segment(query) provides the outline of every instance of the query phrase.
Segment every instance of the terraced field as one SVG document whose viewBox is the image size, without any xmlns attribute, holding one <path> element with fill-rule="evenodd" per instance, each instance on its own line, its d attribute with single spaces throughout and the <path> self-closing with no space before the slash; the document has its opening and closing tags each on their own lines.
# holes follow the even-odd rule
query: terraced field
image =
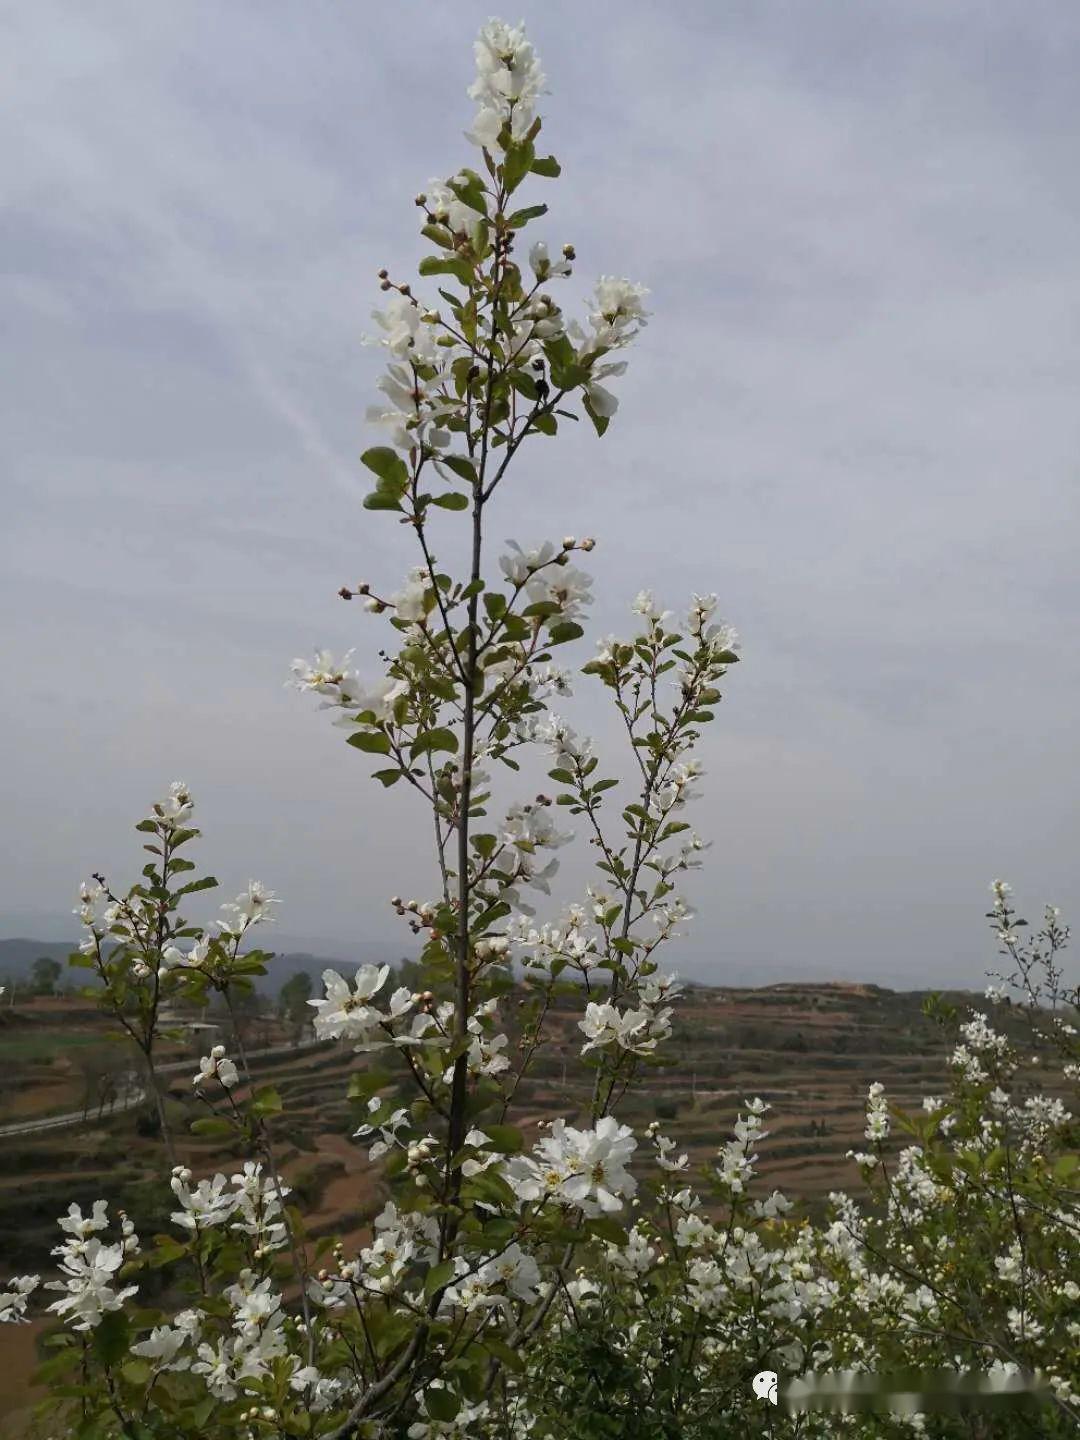
<svg viewBox="0 0 1080 1440">
<path fill-rule="evenodd" d="M 661 1064 L 617 1108 L 618 1117 L 640 1130 L 655 1117 L 696 1163 L 706 1164 L 726 1137 L 744 1099 L 757 1095 L 772 1105 L 760 1156 L 765 1187 L 776 1185 L 816 1210 L 831 1189 L 859 1189 L 859 1177 L 846 1152 L 862 1147 L 863 1111 L 868 1084 L 881 1079 L 893 1100 L 910 1109 L 944 1086 L 947 1043 L 921 1010 L 922 995 L 857 985 L 795 984 L 752 990 L 693 989 L 676 1004 L 676 1033 Z M 152 1112 L 144 1106 L 99 1121 L 91 1107 L 87 1123 L 64 1131 L 6 1139 L 0 1150 L 0 1256 L 4 1274 L 49 1269 L 56 1220 L 73 1198 L 84 1205 L 100 1196 L 125 1207 L 141 1232 L 151 1236 L 166 1227 L 171 1198 L 161 1177 L 161 1152 Z M 283 1171 L 309 1220 L 310 1238 L 340 1233 L 348 1247 L 360 1242 L 383 1196 L 380 1178 L 352 1136 L 361 1115 L 346 1096 L 349 1075 L 367 1063 L 347 1046 L 330 1045 L 252 1063 L 257 1083 L 272 1079 L 282 1096 L 284 1112 L 274 1124 Z M 18 1008 L 0 1026 L 0 1121 L 78 1107 L 77 1051 L 105 1041 L 105 1021 L 84 1002 L 40 1002 L 19 1020 Z M 584 1117 L 591 1097 L 592 1073 L 580 1062 L 579 1004 L 574 1000 L 548 1017 L 553 1043 L 518 1091 L 519 1115 L 529 1127 L 558 1114 Z M 167 1107 L 181 1156 L 197 1175 L 232 1167 L 236 1157 L 216 1143 L 191 1137 L 187 1124 L 199 1113 L 186 1069 L 170 1077 Z M 0 1416 L 27 1404 L 27 1377 L 33 1330 L 0 1329 Z M 287 1035 L 267 1016 L 258 1043 L 281 1043 Z M 169 1058 L 200 1048 L 176 1045 Z"/>
</svg>

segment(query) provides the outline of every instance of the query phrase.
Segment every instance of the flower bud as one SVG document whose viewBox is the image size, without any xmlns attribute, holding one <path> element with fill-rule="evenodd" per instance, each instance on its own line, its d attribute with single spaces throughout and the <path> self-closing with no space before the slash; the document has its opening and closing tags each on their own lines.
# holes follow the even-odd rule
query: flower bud
<svg viewBox="0 0 1080 1440">
<path fill-rule="evenodd" d="M 379 279 L 384 281 L 388 279 L 389 273 L 387 269 L 383 268 L 377 272 Z"/>
<path fill-rule="evenodd" d="M 414 202 L 418 207 L 422 207 L 426 205 L 427 201 L 426 195 L 422 193 L 418 193 L 415 197 Z"/>
<path fill-rule="evenodd" d="M 574 247 L 571 243 L 563 244 L 562 253 L 565 258 L 572 261 L 576 259 L 576 252 Z"/>
<path fill-rule="evenodd" d="M 562 543 L 563 549 L 570 550 L 574 548 L 576 543 L 575 537 L 571 536 L 563 537 Z"/>
</svg>

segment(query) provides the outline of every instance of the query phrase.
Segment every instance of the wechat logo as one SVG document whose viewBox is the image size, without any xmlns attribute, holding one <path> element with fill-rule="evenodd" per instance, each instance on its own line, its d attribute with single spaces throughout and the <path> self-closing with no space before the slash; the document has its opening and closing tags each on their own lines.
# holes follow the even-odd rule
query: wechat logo
<svg viewBox="0 0 1080 1440">
<path fill-rule="evenodd" d="M 774 1405 L 778 1403 L 777 1399 L 778 1389 L 778 1380 L 776 1372 L 770 1371 L 761 1371 L 753 1378 L 752 1387 L 755 1394 L 758 1398 L 767 1400 Z"/>
</svg>

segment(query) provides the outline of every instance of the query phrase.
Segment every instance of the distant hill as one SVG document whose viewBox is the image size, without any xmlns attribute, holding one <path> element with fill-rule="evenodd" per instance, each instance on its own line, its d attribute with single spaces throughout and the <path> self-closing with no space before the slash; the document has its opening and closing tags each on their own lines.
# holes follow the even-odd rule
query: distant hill
<svg viewBox="0 0 1080 1440">
<path fill-rule="evenodd" d="M 396 964 L 403 958 L 401 948 L 384 942 L 363 941 L 347 946 L 343 944 L 337 954 L 318 954 L 306 949 L 291 949 L 275 954 L 269 964 L 267 976 L 258 978 L 257 988 L 275 993 L 285 980 L 298 971 L 306 972 L 316 979 L 329 967 L 346 973 L 365 963 L 385 963 Z M 78 940 L 73 936 L 69 941 L 48 941 L 25 938 L 0 939 L 0 982 L 6 977 L 17 979 L 28 977 L 36 960 L 43 956 L 60 961 L 66 967 L 67 958 L 78 946 Z M 85 972 L 72 971 L 72 976 L 81 984 L 87 983 Z M 270 947 L 275 937 L 268 930 L 260 936 Z"/>
<path fill-rule="evenodd" d="M 73 938 L 70 942 L 54 941 L 44 941 L 22 938 L 0 939 L 0 977 L 22 978 L 30 974 L 34 961 L 41 957 L 47 957 L 65 964 L 68 956 L 77 946 L 78 941 Z"/>
</svg>

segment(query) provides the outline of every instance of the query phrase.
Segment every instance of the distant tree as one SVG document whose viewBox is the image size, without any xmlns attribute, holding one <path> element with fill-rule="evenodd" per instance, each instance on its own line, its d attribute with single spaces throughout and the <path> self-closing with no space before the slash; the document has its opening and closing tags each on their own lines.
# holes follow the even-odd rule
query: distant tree
<svg viewBox="0 0 1080 1440">
<path fill-rule="evenodd" d="M 397 984 L 407 986 L 411 991 L 424 990 L 427 984 L 422 964 L 416 960 L 407 957 L 399 960 L 395 969 L 395 980 Z"/>
<path fill-rule="evenodd" d="M 119 1099 L 122 1079 L 126 1079 L 127 1062 L 126 1057 L 120 1054 L 116 1046 L 89 1046 L 78 1049 L 76 1062 L 82 1083 L 82 1110 L 84 1121 L 95 1108 L 100 1119 L 106 1107 L 110 1107 Z"/>
<path fill-rule="evenodd" d="M 240 991 L 232 998 L 229 1010 L 229 1020 L 237 1047 L 248 1049 L 264 1044 L 267 1039 L 267 1016 L 264 1012 L 263 998 L 252 988 L 246 991 Z"/>
<path fill-rule="evenodd" d="M 311 977 L 307 972 L 298 971 L 282 984 L 279 994 L 279 1010 L 282 1017 L 296 1028 L 297 1035 L 308 1022 L 312 1013 L 307 1002 L 311 999 L 313 985 Z"/>
<path fill-rule="evenodd" d="M 33 962 L 32 971 L 32 986 L 35 994 L 51 996 L 55 994 L 57 983 L 62 973 L 62 966 L 58 960 L 45 956 L 40 956 Z"/>
</svg>

